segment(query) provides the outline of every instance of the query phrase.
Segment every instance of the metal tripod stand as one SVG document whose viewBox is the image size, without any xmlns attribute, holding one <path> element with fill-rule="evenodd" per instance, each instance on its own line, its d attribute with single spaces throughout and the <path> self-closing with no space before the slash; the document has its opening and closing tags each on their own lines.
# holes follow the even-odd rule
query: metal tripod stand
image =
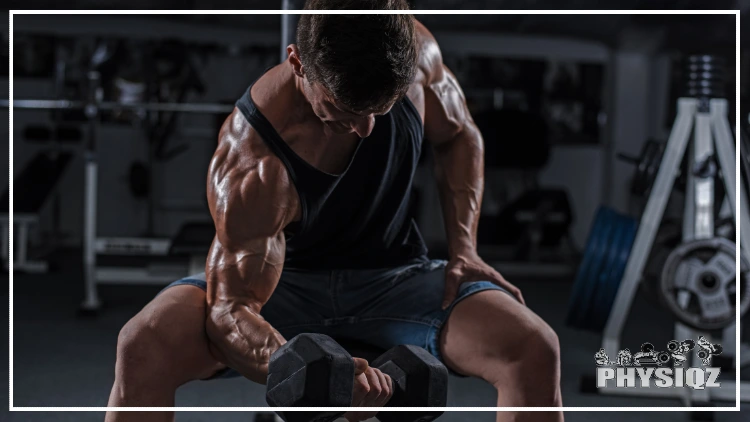
<svg viewBox="0 0 750 422">
<path fill-rule="evenodd" d="M 750 218 L 748 214 L 748 198 L 744 189 L 740 189 L 740 215 L 736 216 L 736 186 L 735 148 L 729 123 L 727 119 L 727 100 L 721 99 L 679 98 L 678 103 L 678 114 L 668 140 L 665 152 L 646 206 L 640 221 L 639 227 L 622 280 L 605 328 L 602 348 L 611 353 L 616 353 L 620 348 L 620 337 L 637 290 L 640 279 L 650 252 L 685 151 L 692 150 L 692 155 L 689 160 L 683 229 L 683 241 L 712 238 L 714 234 L 714 179 L 710 171 L 705 174 L 694 170 L 707 168 L 715 161 L 722 175 L 728 201 L 735 218 L 741 221 L 740 243 L 745 246 L 750 240 Z M 707 403 L 714 399 L 735 401 L 736 397 L 736 382 L 723 381 L 721 388 L 700 390 L 671 388 L 602 388 L 599 392 L 605 394 L 671 397 L 681 398 L 687 407 L 697 403 Z M 732 325 L 724 329 L 723 337 L 724 355 L 734 355 L 736 348 L 736 325 Z M 677 322 L 675 329 L 675 339 L 697 338 L 699 334 L 709 337 Z M 741 401 L 750 401 L 750 383 L 742 382 Z M 740 251 L 748 259 L 748 248 Z M 741 283 L 737 282 L 738 290 Z"/>
</svg>

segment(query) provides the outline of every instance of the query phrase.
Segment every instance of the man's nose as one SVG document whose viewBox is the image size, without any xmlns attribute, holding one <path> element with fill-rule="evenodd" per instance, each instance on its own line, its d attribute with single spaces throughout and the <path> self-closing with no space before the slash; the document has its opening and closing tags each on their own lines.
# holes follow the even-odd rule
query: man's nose
<svg viewBox="0 0 750 422">
<path fill-rule="evenodd" d="M 365 138 L 369 136 L 372 131 L 374 127 L 375 121 L 374 115 L 369 115 L 358 119 L 357 119 L 353 127 L 354 132 L 361 138 Z"/>
</svg>

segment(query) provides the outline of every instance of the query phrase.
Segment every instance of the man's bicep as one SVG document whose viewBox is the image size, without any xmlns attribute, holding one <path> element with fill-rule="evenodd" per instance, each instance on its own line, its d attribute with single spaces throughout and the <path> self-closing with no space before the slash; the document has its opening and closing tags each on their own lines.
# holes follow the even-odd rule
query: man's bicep
<svg viewBox="0 0 750 422">
<path fill-rule="evenodd" d="M 283 233 L 269 237 L 258 237 L 251 239 L 242 239 L 242 246 L 225 247 L 217 236 L 214 241 L 207 267 L 207 278 L 209 286 L 209 304 L 213 301 L 238 301 L 259 309 L 269 300 L 281 276 L 285 254 L 285 241 Z"/>
<path fill-rule="evenodd" d="M 441 64 L 443 67 L 437 79 L 425 87 L 425 135 L 426 139 L 436 145 L 455 139 L 459 134 L 473 124 L 463 93 L 457 80 L 453 74 Z"/>
<path fill-rule="evenodd" d="M 424 92 L 425 115 L 424 116 L 425 138 L 434 145 L 438 145 L 456 138 L 467 126 L 473 124 L 466 102 L 464 94 L 456 77 L 444 64 L 438 44 L 432 35 L 421 23 L 418 27 L 418 35 L 420 39 L 420 61 L 417 81 L 421 82 Z"/>
<path fill-rule="evenodd" d="M 280 277 L 285 256 L 285 243 L 284 228 L 295 218 L 297 203 L 283 167 L 272 158 L 258 160 L 247 168 L 238 168 L 225 174 L 228 181 L 224 183 L 224 191 L 216 194 L 212 212 L 216 229 L 216 234 L 207 265 L 207 275 L 209 283 L 209 299 L 241 300 L 260 307 L 269 299 Z"/>
</svg>

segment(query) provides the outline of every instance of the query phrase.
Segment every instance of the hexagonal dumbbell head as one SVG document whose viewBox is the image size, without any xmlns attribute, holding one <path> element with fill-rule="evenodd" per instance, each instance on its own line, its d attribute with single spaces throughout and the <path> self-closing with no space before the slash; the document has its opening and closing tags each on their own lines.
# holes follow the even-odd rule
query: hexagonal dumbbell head
<svg viewBox="0 0 750 422">
<path fill-rule="evenodd" d="M 447 389 L 448 373 L 446 367 L 438 360 L 423 348 L 409 345 L 401 345 L 393 348 L 382 355 L 372 362 L 371 366 L 379 369 L 390 376 L 394 383 L 394 394 L 387 404 L 388 407 L 445 407 L 447 402 Z M 425 422 L 432 421 L 444 412 L 438 411 L 432 412 L 380 412 L 377 417 L 382 422 Z"/>
<path fill-rule="evenodd" d="M 285 344 L 272 355 L 269 365 L 266 399 L 269 405 L 277 407 L 345 407 L 351 405 L 354 376 L 354 362 L 348 352 L 330 337 L 320 334 L 300 334 Z M 295 411 L 279 415 L 287 421 L 297 420 L 314 421 L 334 420 L 336 414 L 323 412 L 305 416 Z"/>
</svg>

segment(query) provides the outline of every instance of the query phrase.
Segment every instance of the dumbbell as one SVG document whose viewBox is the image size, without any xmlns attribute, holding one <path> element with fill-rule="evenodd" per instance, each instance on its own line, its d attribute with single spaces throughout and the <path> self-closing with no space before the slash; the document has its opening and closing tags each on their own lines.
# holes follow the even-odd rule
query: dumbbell
<svg viewBox="0 0 750 422">
<path fill-rule="evenodd" d="M 276 407 L 350 407 L 352 401 L 355 367 L 353 359 L 346 350 L 330 337 L 322 334 L 305 333 L 294 337 L 280 348 L 270 357 L 266 398 L 268 405 Z M 302 412 L 276 412 L 285 422 L 331 422 L 345 413 L 338 411 L 306 411 Z"/>
<path fill-rule="evenodd" d="M 280 407 L 351 407 L 354 378 L 354 362 L 348 352 L 331 338 L 321 334 L 301 334 L 289 341 L 272 355 L 269 367 L 266 398 L 269 405 Z M 433 356 L 423 349 L 415 346 L 396 346 L 370 364 L 390 376 L 393 381 L 394 392 L 387 407 L 425 407 L 432 406 L 445 407 L 447 400 L 447 369 Z M 301 412 L 276 412 L 287 422 L 332 422 L 345 412 L 325 411 Z M 440 416 L 443 412 L 379 412 L 378 419 L 382 422 L 429 422 Z"/>
<path fill-rule="evenodd" d="M 409 345 L 400 345 L 391 349 L 373 361 L 371 366 L 375 367 L 391 377 L 393 384 L 393 394 L 386 407 L 445 407 L 447 402 L 447 393 L 448 373 L 446 367 L 436 358 L 424 349 L 420 347 Z M 377 418 L 382 422 L 429 422 L 442 415 L 443 411 L 400 412 L 394 411 L 378 412 Z"/>
</svg>

